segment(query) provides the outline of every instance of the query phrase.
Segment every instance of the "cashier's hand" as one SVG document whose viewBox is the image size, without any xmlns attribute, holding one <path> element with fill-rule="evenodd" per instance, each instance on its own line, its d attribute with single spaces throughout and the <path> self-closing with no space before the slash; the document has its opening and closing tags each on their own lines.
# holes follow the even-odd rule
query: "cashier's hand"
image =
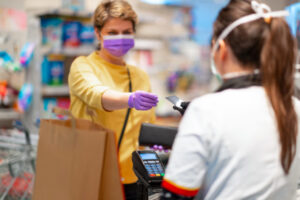
<svg viewBox="0 0 300 200">
<path fill-rule="evenodd" d="M 190 103 L 191 102 L 182 102 L 181 105 L 181 107 L 173 106 L 173 109 L 178 111 L 182 114 L 180 115 L 184 115 L 185 112 Z"/>
<path fill-rule="evenodd" d="M 137 110 L 147 110 L 151 109 L 151 108 L 156 106 L 158 102 L 158 98 L 157 95 L 150 93 L 142 91 L 137 91 L 130 94 L 128 101 L 128 105 L 130 108 L 134 108 Z"/>
</svg>

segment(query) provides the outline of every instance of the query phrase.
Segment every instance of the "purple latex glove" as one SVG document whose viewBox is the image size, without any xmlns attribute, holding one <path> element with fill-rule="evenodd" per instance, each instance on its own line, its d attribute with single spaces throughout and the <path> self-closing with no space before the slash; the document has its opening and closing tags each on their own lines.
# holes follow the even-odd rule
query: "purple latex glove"
<svg viewBox="0 0 300 200">
<path fill-rule="evenodd" d="M 128 100 L 128 104 L 130 108 L 134 108 L 137 110 L 147 110 L 151 109 L 151 108 L 156 106 L 158 102 L 158 97 L 155 95 L 154 94 L 142 91 L 136 91 L 131 94 Z"/>
</svg>

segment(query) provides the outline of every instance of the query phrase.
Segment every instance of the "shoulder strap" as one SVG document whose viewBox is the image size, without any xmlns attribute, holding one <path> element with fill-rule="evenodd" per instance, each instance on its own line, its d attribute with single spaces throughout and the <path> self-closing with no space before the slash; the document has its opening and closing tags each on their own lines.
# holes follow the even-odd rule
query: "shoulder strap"
<svg viewBox="0 0 300 200">
<path fill-rule="evenodd" d="M 118 149 L 119 151 L 120 147 L 124 134 L 127 124 L 129 117 L 131 109 L 132 108 L 128 108 L 127 110 L 125 119 L 122 129 L 119 139 L 118 144 Z M 128 66 L 127 68 L 129 83 L 129 92 L 132 92 L 132 85 L 130 73 Z"/>
</svg>

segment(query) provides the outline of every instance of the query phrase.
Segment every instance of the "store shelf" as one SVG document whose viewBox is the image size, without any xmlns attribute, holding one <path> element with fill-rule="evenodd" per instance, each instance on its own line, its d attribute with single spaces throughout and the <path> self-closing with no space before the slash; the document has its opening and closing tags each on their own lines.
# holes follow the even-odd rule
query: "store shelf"
<svg viewBox="0 0 300 200">
<path fill-rule="evenodd" d="M 69 96 L 69 87 L 67 85 L 63 85 L 61 86 L 43 86 L 42 89 L 42 95 L 46 97 L 46 96 L 50 97 L 59 96 Z"/>
<path fill-rule="evenodd" d="M 93 13 L 86 11 L 76 11 L 69 9 L 65 9 L 62 8 L 58 9 L 50 10 L 46 9 L 32 10 L 29 12 L 37 16 L 65 16 L 74 17 L 85 18 L 89 18 L 91 17 Z"/>
<path fill-rule="evenodd" d="M 21 114 L 17 112 L 12 109 L 0 109 L 0 129 L 3 128 L 12 128 L 13 126 L 13 121 L 17 120 L 21 118 Z"/>
<path fill-rule="evenodd" d="M 0 120 L 15 120 L 20 118 L 21 116 L 21 114 L 11 109 L 0 109 Z"/>
<path fill-rule="evenodd" d="M 84 55 L 88 55 L 94 51 L 95 51 L 96 47 L 93 45 L 88 45 L 90 46 L 71 47 L 66 47 L 61 49 L 55 50 L 50 48 L 46 46 L 41 47 L 41 52 L 43 55 L 52 54 L 56 54 L 68 56 L 75 56 Z"/>
</svg>

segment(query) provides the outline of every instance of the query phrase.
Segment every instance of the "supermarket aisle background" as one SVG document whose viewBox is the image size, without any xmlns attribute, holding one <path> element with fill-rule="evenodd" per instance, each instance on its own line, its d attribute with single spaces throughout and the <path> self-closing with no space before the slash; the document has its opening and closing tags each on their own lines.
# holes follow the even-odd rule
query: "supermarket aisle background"
<svg viewBox="0 0 300 200">
<path fill-rule="evenodd" d="M 11 57 L 13 65 L 2 63 L 1 73 L 0 92 L 2 87 L 10 103 L 0 103 L 0 126 L 9 125 L 11 120 L 21 118 L 33 132 L 39 132 L 34 124 L 38 118 L 54 117 L 51 111 L 52 107 L 57 106 L 68 109 L 69 99 L 67 80 L 70 65 L 75 58 L 80 55 L 87 55 L 97 48 L 97 41 L 95 40 L 90 18 L 95 8 L 100 1 L 88 0 L 54 0 L 50 1 L 24 0 L 0 1 L 0 28 L 0 46 L 1 52 L 7 52 Z M 126 59 L 128 63 L 142 68 L 149 74 L 154 92 L 160 96 L 160 102 L 157 108 L 158 123 L 176 125 L 180 119 L 177 112 L 173 111 L 170 103 L 165 100 L 166 96 L 174 94 L 185 100 L 189 100 L 213 90 L 216 86 L 216 82 L 212 78 L 209 66 L 210 41 L 212 24 L 218 12 L 228 0 L 129 0 L 139 16 L 139 23 L 137 27 L 135 48 L 128 55 Z M 20 54 L 26 43 L 34 45 L 33 55 L 26 66 L 19 66 Z M 265 0 L 276 11 L 294 2 L 286 0 L 275 1 Z M 18 99 L 23 98 L 24 105 L 18 106 Z M 20 115 L 16 110 L 24 112 Z M 33 99 L 26 98 L 26 94 Z M 26 82 L 28 87 L 23 87 Z"/>
</svg>

